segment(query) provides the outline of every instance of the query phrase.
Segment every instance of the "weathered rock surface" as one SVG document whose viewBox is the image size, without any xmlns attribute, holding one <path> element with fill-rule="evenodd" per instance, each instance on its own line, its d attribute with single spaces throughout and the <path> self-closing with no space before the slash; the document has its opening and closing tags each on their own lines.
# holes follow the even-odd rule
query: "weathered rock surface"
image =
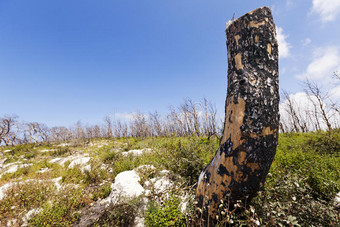
<svg viewBox="0 0 340 227">
<path fill-rule="evenodd" d="M 25 227 L 23 226 L 28 226 L 28 221 L 35 215 L 42 211 L 42 209 L 38 209 L 40 208 L 36 209 L 32 209 L 27 212 L 24 216 L 22 220 L 23 222 L 22 226 Z"/>
<path fill-rule="evenodd" d="M 111 204 L 115 204 L 122 200 L 130 199 L 134 197 L 138 197 L 144 193 L 144 189 L 139 182 L 140 178 L 135 169 L 130 171 L 126 171 L 119 173 L 116 177 L 114 182 L 111 186 L 111 191 L 110 195 L 106 198 L 98 201 L 91 207 L 82 211 L 82 216 L 79 223 L 74 226 L 88 226 L 95 222 L 99 218 L 101 217 L 106 210 Z"/>
<path fill-rule="evenodd" d="M 16 184 L 11 182 L 10 182 L 8 183 L 7 183 L 1 186 L 0 189 L 0 200 L 2 200 L 6 195 L 6 191 L 8 190 Z"/>
<path fill-rule="evenodd" d="M 111 192 L 108 198 L 103 201 L 104 202 L 110 203 L 114 203 L 118 202 L 121 198 L 128 198 L 137 197 L 143 194 L 144 190 L 144 189 L 139 182 L 140 181 L 140 177 L 139 176 L 135 170 L 130 170 L 132 171 L 126 171 L 119 173 L 116 177 L 114 182 L 111 186 Z"/>
<path fill-rule="evenodd" d="M 81 212 L 80 222 L 74 226 L 88 226 L 92 224 L 102 216 L 107 210 L 111 208 L 116 204 L 127 201 L 130 199 L 137 197 L 141 197 L 141 203 L 140 209 L 135 215 L 135 222 L 134 226 L 139 227 L 144 227 L 144 212 L 146 209 L 146 205 L 148 201 L 148 196 L 151 196 L 151 194 L 156 195 L 166 194 L 173 186 L 173 182 L 168 178 L 168 171 L 161 171 L 160 176 L 150 179 L 143 183 L 144 187 L 141 184 L 141 175 L 147 171 L 154 171 L 155 167 L 151 165 L 144 165 L 130 171 L 126 171 L 119 173 L 116 177 L 114 182 L 111 186 L 111 191 L 110 195 L 106 198 L 101 200 L 96 201 L 92 206 L 85 209 Z"/>
<path fill-rule="evenodd" d="M 15 173 L 18 169 L 28 167 L 33 165 L 32 163 L 24 164 L 23 164 L 20 162 L 12 162 L 14 163 L 2 164 L 2 168 L 0 168 L 0 177 L 2 177 L 2 175 L 10 173 Z"/>
<path fill-rule="evenodd" d="M 77 165 L 82 165 L 87 163 L 90 159 L 89 155 L 87 154 L 80 154 L 76 155 L 72 155 L 67 157 L 58 157 L 50 160 L 49 163 L 56 163 L 60 165 L 64 165 L 67 161 L 71 161 L 70 166 L 73 161 L 73 163 L 72 166 L 69 168 L 73 168 Z"/>
<path fill-rule="evenodd" d="M 334 200 L 334 207 L 338 208 L 339 210 L 340 208 L 340 192 L 338 192 L 335 197 Z"/>
<path fill-rule="evenodd" d="M 147 153 L 153 151 L 149 148 L 144 148 L 146 149 L 137 150 L 139 149 L 134 150 L 130 150 L 126 152 L 122 152 L 122 155 L 127 156 L 125 155 L 130 155 L 137 156 L 141 155 L 145 153 Z"/>
<path fill-rule="evenodd" d="M 90 160 L 92 158 L 88 157 L 82 157 L 80 158 L 74 159 L 70 164 L 68 167 L 68 169 L 75 168 L 75 167 L 80 166 L 81 170 L 83 171 L 87 170 L 85 171 L 90 171 L 91 169 L 91 165 L 86 165 Z"/>
</svg>

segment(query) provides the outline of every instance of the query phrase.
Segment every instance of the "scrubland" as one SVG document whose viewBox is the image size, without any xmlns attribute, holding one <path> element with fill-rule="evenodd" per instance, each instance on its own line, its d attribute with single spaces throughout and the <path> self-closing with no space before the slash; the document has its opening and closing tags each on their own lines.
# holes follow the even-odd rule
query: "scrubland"
<svg viewBox="0 0 340 227">
<path fill-rule="evenodd" d="M 119 173 L 135 169 L 139 177 L 139 183 L 145 190 L 139 196 L 122 198 L 117 202 L 106 205 L 89 226 L 131 226 L 135 225 L 156 226 L 190 226 L 196 218 L 194 195 L 198 177 L 203 167 L 209 163 L 219 146 L 219 138 L 215 136 L 209 137 L 190 136 L 189 137 L 104 138 L 71 140 L 62 143 L 50 142 L 0 147 L 0 226 L 70 226 L 77 225 L 92 207 L 98 206 L 112 194 L 112 184 Z M 232 208 L 222 201 L 220 207 L 219 226 L 340 226 L 340 196 L 340 130 L 334 129 L 331 134 L 324 132 L 294 133 L 281 133 L 276 155 L 263 188 L 249 205 L 241 201 Z M 155 185 L 165 172 L 169 185 L 162 192 Z M 136 170 L 139 166 L 149 166 L 144 171 Z"/>
</svg>

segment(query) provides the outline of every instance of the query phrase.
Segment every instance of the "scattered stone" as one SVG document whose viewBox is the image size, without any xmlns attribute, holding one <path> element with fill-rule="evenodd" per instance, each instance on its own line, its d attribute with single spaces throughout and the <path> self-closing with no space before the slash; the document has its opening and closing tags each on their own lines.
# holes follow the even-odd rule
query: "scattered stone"
<svg viewBox="0 0 340 227">
<path fill-rule="evenodd" d="M 162 170 L 161 172 L 160 170 L 160 175 L 169 175 L 170 173 L 170 171 L 168 170 Z"/>
<path fill-rule="evenodd" d="M 64 158 L 56 157 L 58 158 L 55 158 L 49 161 L 49 163 L 59 163 L 60 161 L 66 159 Z"/>
<path fill-rule="evenodd" d="M 153 193 L 154 194 L 162 194 L 167 193 L 167 191 L 173 187 L 173 182 L 166 176 L 163 176 L 159 177 L 153 178 L 145 182 L 144 184 L 147 189 L 145 194 L 148 196 L 149 196 Z"/>
<path fill-rule="evenodd" d="M 187 209 L 188 204 L 190 199 L 190 195 L 188 194 L 184 194 L 184 195 L 180 197 L 181 201 L 180 205 L 179 205 L 181 209 L 181 212 L 184 213 L 185 213 L 185 212 Z M 194 199 L 194 195 L 192 199 L 193 201 Z"/>
<path fill-rule="evenodd" d="M 59 191 L 62 187 L 60 183 L 58 182 L 63 179 L 61 178 L 63 177 L 60 177 L 52 179 L 52 183 L 53 182 L 55 186 L 57 191 Z"/>
<path fill-rule="evenodd" d="M 89 162 L 91 158 L 89 157 L 82 157 L 84 158 L 79 158 L 72 161 L 68 167 L 68 169 L 71 169 L 77 166 L 82 166 Z M 90 165 L 90 169 L 91 171 L 91 167 Z"/>
<path fill-rule="evenodd" d="M 137 150 L 130 150 L 126 152 L 122 152 L 122 154 L 123 156 L 130 155 L 130 154 L 134 156 L 138 156 L 144 154 L 142 153 L 147 153 L 153 151 L 149 148 L 143 148 L 145 149 Z"/>
<path fill-rule="evenodd" d="M 139 183 L 140 178 L 135 170 L 130 170 L 132 171 L 127 171 L 119 173 L 116 177 L 114 182 L 111 186 L 111 192 L 109 196 L 105 199 L 96 201 L 93 205 L 87 208 L 82 211 L 82 215 L 78 224 L 74 226 L 88 226 L 95 222 L 98 219 L 109 209 L 110 205 L 116 204 L 123 199 L 127 199 L 142 195 L 144 191 L 144 189 Z"/>
<path fill-rule="evenodd" d="M 18 165 L 13 165 L 9 167 L 6 171 L 1 174 L 1 175 L 9 173 L 13 173 L 17 171 L 18 169 Z"/>
<path fill-rule="evenodd" d="M 39 151 L 43 153 L 51 151 L 55 151 L 55 149 L 43 149 L 45 150 L 41 150 Z"/>
<path fill-rule="evenodd" d="M 70 165 L 74 160 L 75 162 L 76 163 L 78 162 L 76 160 L 82 160 L 80 161 L 79 162 L 82 162 L 87 159 L 82 159 L 88 156 L 88 154 L 84 154 L 82 155 L 71 156 L 65 157 L 58 157 L 53 159 L 48 162 L 51 163 L 56 163 L 62 166 L 68 161 L 71 161 Z M 76 164 L 72 164 L 75 165 L 76 165 Z M 71 168 L 73 168 L 72 166 Z"/>
<path fill-rule="evenodd" d="M 9 167 L 13 165 L 21 164 L 23 162 L 11 162 L 13 163 L 9 163 L 4 165 L 3 166 L 4 169 Z"/>
<path fill-rule="evenodd" d="M 140 178 L 138 174 L 135 170 L 130 170 L 132 171 L 126 171 L 119 173 L 116 177 L 114 182 L 111 186 L 111 191 L 110 195 L 106 198 L 104 202 L 111 203 L 116 203 L 122 198 L 130 198 L 137 197 L 143 194 L 144 190 L 144 188 L 140 185 L 139 180 L 140 182 Z"/>
<path fill-rule="evenodd" d="M 167 191 L 174 187 L 174 183 L 170 180 L 168 176 L 170 172 L 166 170 L 161 171 L 161 173 L 159 177 L 152 178 L 145 182 L 144 187 L 139 183 L 141 179 L 139 175 L 144 173 L 147 171 L 154 171 L 157 169 L 152 165 L 145 165 L 135 168 L 134 170 L 121 172 L 116 177 L 114 181 L 111 185 L 111 193 L 106 199 L 98 200 L 86 208 L 81 213 L 80 222 L 74 226 L 90 226 L 106 212 L 120 202 L 141 196 L 141 203 L 139 209 L 136 213 L 134 226 L 139 227 L 144 227 L 144 217 L 147 203 L 149 201 L 147 197 L 153 193 L 158 195 L 159 199 L 165 193 L 167 197 Z M 187 197 L 183 197 L 183 205 L 181 204 L 182 210 L 186 209 Z"/>
<path fill-rule="evenodd" d="M 81 171 L 83 172 L 87 171 L 90 172 L 91 170 L 91 166 L 89 163 L 88 165 L 81 167 Z"/>
<path fill-rule="evenodd" d="M 6 191 L 15 185 L 15 183 L 9 182 L 5 184 L 0 187 L 0 200 L 2 200 L 6 195 Z"/>
<path fill-rule="evenodd" d="M 1 178 L 2 176 L 2 175 L 10 173 L 15 173 L 18 169 L 28 167 L 33 165 L 32 163 L 26 164 L 17 164 L 21 162 L 14 162 L 16 163 L 11 163 L 4 165 L 2 169 L 7 169 L 7 170 L 2 172 L 0 175 Z"/>
<path fill-rule="evenodd" d="M 10 219 L 12 220 L 8 220 L 7 225 L 7 227 L 19 226 L 18 221 L 17 219 Z"/>
<path fill-rule="evenodd" d="M 48 171 L 50 169 L 46 167 L 47 168 L 42 168 L 38 171 L 36 172 L 39 173 L 43 173 Z"/>
<path fill-rule="evenodd" d="M 146 171 L 155 170 L 156 168 L 152 165 L 144 165 L 140 166 L 134 169 L 137 171 Z"/>
<path fill-rule="evenodd" d="M 5 163 L 8 159 L 6 158 L 2 159 L 0 159 L 0 169 L 2 169 Z"/>
<path fill-rule="evenodd" d="M 22 219 L 23 223 L 22 226 L 28 226 L 28 221 L 35 215 L 41 212 L 43 210 L 39 208 L 36 209 L 32 209 L 27 212 Z"/>
<path fill-rule="evenodd" d="M 340 208 L 340 192 L 338 192 L 335 197 L 334 200 L 334 207 L 338 208 L 339 210 Z"/>
</svg>

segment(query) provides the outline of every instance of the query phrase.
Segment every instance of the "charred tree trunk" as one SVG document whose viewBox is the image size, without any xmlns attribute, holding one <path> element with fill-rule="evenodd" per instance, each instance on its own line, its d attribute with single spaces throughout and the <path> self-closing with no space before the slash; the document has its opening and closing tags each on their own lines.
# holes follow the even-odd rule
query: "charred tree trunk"
<svg viewBox="0 0 340 227">
<path fill-rule="evenodd" d="M 225 125 L 220 147 L 212 161 L 205 167 L 200 176 L 197 189 L 197 207 L 201 217 L 200 224 L 206 226 L 213 226 L 216 222 L 216 215 L 218 215 L 218 207 L 222 200 L 232 205 L 238 200 L 249 200 L 256 195 L 264 183 L 268 172 L 275 155 L 278 138 L 279 118 L 278 66 L 278 47 L 275 26 L 272 18 L 271 11 L 268 7 L 262 7 L 246 14 L 228 25 L 226 30 L 227 36 L 228 66 L 228 84 L 225 111 Z"/>
</svg>

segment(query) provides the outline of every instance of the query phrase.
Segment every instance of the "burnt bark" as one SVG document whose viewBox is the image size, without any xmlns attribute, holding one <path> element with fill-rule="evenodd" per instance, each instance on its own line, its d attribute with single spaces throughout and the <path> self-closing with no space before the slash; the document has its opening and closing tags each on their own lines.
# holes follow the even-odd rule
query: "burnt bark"
<svg viewBox="0 0 340 227">
<path fill-rule="evenodd" d="M 203 170 L 200 176 L 196 193 L 197 203 L 200 219 L 200 225 L 213 226 L 216 222 L 216 217 L 221 200 L 229 203 L 230 207 L 238 200 L 248 201 L 255 196 L 264 183 L 268 172 L 275 155 L 278 140 L 279 118 L 278 63 L 278 46 L 275 27 L 270 8 L 262 7 L 248 13 L 231 23 L 226 29 L 227 39 L 228 65 L 228 78 L 227 95 L 225 109 L 225 124 L 220 147 L 214 158 Z"/>
</svg>

